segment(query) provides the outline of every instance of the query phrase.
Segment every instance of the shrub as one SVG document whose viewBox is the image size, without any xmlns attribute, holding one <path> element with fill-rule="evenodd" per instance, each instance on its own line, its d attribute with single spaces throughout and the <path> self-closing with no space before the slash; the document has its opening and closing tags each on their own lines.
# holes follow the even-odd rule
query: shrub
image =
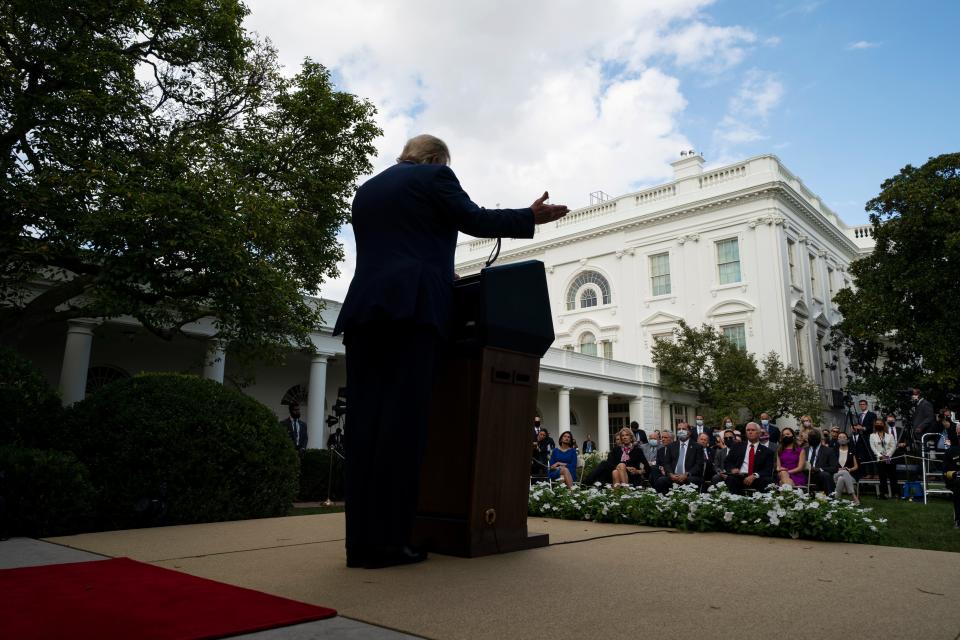
<svg viewBox="0 0 960 640">
<path fill-rule="evenodd" d="M 89 525 L 93 513 L 94 491 L 89 481 L 87 470 L 72 453 L 14 447 L 0 447 L 0 494 L 4 499 L 5 507 L 0 532 L 7 535 L 44 536 L 68 534 L 80 531 Z"/>
<path fill-rule="evenodd" d="M 308 449 L 301 458 L 299 490 L 298 498 L 303 501 L 311 501 L 326 500 L 328 496 L 328 481 L 332 476 L 332 490 L 329 495 L 332 500 L 341 500 L 343 496 L 344 468 L 343 461 L 330 450 Z M 330 463 L 333 459 L 333 468 L 331 477 Z"/>
<path fill-rule="evenodd" d="M 252 398 L 214 382 L 192 376 L 175 374 L 144 374 L 105 386 L 92 396 L 74 405 L 67 413 L 65 443 L 90 470 L 91 480 L 98 492 L 97 515 L 100 528 L 204 522 L 286 515 L 295 494 L 299 463 L 291 442 L 271 411 Z"/>
<path fill-rule="evenodd" d="M 45 377 L 26 359 L 10 349 L 0 346 L 0 430 L 0 445 L 47 446 L 50 440 L 47 428 L 55 428 L 62 422 L 63 410 L 58 395 L 49 385 Z"/>
</svg>

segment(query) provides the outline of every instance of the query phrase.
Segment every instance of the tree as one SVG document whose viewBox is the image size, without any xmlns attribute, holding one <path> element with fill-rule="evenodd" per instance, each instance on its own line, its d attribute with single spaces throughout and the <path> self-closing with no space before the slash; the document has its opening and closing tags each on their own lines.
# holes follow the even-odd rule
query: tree
<svg viewBox="0 0 960 640">
<path fill-rule="evenodd" d="M 197 318 L 216 317 L 218 336 L 239 352 L 268 354 L 294 343 L 310 349 L 309 332 L 320 324 L 318 307 L 304 302 L 303 293 L 315 293 L 326 278 L 335 276 L 343 252 L 334 234 L 349 216 L 349 202 L 358 176 L 369 171 L 373 140 L 379 135 L 371 104 L 333 88 L 327 69 L 308 59 L 292 79 L 282 75 L 272 46 L 251 37 L 241 26 L 247 10 L 238 0 L 142 0 L 138 2 L 11 0 L 0 6 L 0 160 L 4 168 L 0 192 L 0 338 L 13 339 L 29 326 L 81 317 L 133 316 L 154 334 L 169 340 Z"/>
<path fill-rule="evenodd" d="M 907 165 L 897 175 L 883 182 L 880 194 L 867 203 L 876 244 L 873 253 L 850 264 L 854 287 L 841 289 L 834 299 L 844 319 L 834 328 L 831 346 L 847 365 L 851 391 L 875 394 L 886 407 L 904 403 L 898 390 L 919 385 L 929 398 L 938 399 L 960 387 L 960 370 L 957 366 L 955 345 L 960 337 L 960 318 L 951 299 L 960 279 L 960 152 L 937 156 L 918 168 Z"/>
<path fill-rule="evenodd" d="M 764 358 L 761 369 L 753 355 L 737 347 L 718 330 L 705 324 L 700 329 L 692 328 L 681 320 L 674 332 L 674 341 L 657 340 L 653 349 L 653 361 L 659 368 L 663 384 L 672 392 L 689 392 L 695 395 L 705 418 L 717 424 L 723 416 L 737 417 L 744 409 L 752 419 L 765 411 L 774 419 L 784 415 L 798 416 L 809 414 L 818 420 L 823 410 L 820 387 L 803 372 L 793 366 L 785 366 L 773 351 Z"/>
</svg>

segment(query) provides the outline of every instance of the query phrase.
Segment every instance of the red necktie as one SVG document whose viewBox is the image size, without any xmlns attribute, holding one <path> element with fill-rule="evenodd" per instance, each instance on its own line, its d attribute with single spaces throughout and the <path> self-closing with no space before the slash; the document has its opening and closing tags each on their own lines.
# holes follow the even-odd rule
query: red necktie
<svg viewBox="0 0 960 640">
<path fill-rule="evenodd" d="M 748 462 L 748 475 L 754 475 L 755 446 L 751 444 L 750 446 Z"/>
</svg>

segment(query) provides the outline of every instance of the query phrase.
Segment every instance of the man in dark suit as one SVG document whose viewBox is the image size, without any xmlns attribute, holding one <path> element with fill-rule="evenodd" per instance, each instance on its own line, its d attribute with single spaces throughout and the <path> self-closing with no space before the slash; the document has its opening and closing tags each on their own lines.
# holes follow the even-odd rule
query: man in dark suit
<svg viewBox="0 0 960 640">
<path fill-rule="evenodd" d="M 761 426 L 754 422 L 749 422 L 746 426 L 746 435 L 747 441 L 739 443 L 731 447 L 724 463 L 724 478 L 728 488 L 732 493 L 742 495 L 747 487 L 763 492 L 772 482 L 775 465 L 775 455 L 768 449 L 760 445 L 759 438 Z"/>
<path fill-rule="evenodd" d="M 716 443 L 713 428 L 705 425 L 704 417 L 698 414 L 695 418 L 695 425 L 691 427 L 691 438 L 699 443 L 699 436 L 704 433 L 707 434 L 709 440 L 709 444 L 712 448 Z"/>
<path fill-rule="evenodd" d="M 420 463 L 425 446 L 432 385 L 442 343 L 449 332 L 452 308 L 455 248 L 459 232 L 479 237 L 533 238 L 535 225 L 557 220 L 568 212 L 566 206 L 545 204 L 547 193 L 525 209 L 484 210 L 469 199 L 449 166 L 450 153 L 443 140 L 423 134 L 408 141 L 397 163 L 359 186 L 353 204 L 352 219 L 357 251 L 356 269 L 333 334 L 345 334 L 348 401 L 346 455 L 346 536 L 347 566 L 375 568 L 422 561 L 427 554 L 409 547 L 419 494 Z"/>
<path fill-rule="evenodd" d="M 657 458 L 662 462 L 659 475 L 653 482 L 653 486 L 660 494 L 666 494 L 674 484 L 680 485 L 689 484 L 699 488 L 702 478 L 701 474 L 703 469 L 703 452 L 698 444 L 690 440 L 690 433 L 689 426 L 685 423 L 679 423 L 677 430 L 677 441 L 673 442 L 662 450 L 663 454 Z"/>
<path fill-rule="evenodd" d="M 291 439 L 296 450 L 301 454 L 307 449 L 308 436 L 306 423 L 300 419 L 301 414 L 299 402 L 291 402 L 288 406 L 289 417 L 280 422 L 286 428 L 288 435 Z"/>
<path fill-rule="evenodd" d="M 915 434 L 919 437 L 920 435 L 939 432 L 941 427 L 935 419 L 933 405 L 923 397 L 920 389 L 914 387 L 912 395 L 912 401 L 915 406 L 913 418 L 913 425 Z"/>
<path fill-rule="evenodd" d="M 827 444 L 822 444 L 820 432 L 815 429 L 809 432 L 807 436 L 806 460 L 809 464 L 809 472 L 810 485 L 815 487 L 823 493 L 832 494 L 834 487 L 833 478 L 839 468 L 839 460 L 837 452 Z"/>
<path fill-rule="evenodd" d="M 864 433 L 868 435 L 873 432 L 873 425 L 877 415 L 872 411 L 869 410 L 867 400 L 861 399 L 858 404 L 859 408 L 859 412 L 857 414 L 858 423 L 864 427 Z"/>
<path fill-rule="evenodd" d="M 780 441 L 780 431 L 778 427 L 773 424 L 768 413 L 764 412 L 760 414 L 760 425 L 761 431 L 767 432 L 769 435 L 769 440 L 778 445 Z"/>
</svg>

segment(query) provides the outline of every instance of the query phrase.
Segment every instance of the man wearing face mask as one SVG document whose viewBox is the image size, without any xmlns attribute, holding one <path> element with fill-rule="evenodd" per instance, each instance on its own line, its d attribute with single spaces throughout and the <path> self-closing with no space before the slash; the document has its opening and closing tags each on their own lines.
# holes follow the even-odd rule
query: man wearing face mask
<svg viewBox="0 0 960 640">
<path fill-rule="evenodd" d="M 771 451 L 775 456 L 778 452 L 779 448 L 779 443 L 772 440 L 769 433 L 761 431 L 759 438 L 761 446 L 765 447 Z"/>
<path fill-rule="evenodd" d="M 839 468 L 837 452 L 831 447 L 822 444 L 820 432 L 815 429 L 810 431 L 807 437 L 808 446 L 806 452 L 806 459 L 809 465 L 809 479 L 808 486 L 816 487 L 818 491 L 828 494 L 833 493 L 834 476 Z"/>
<path fill-rule="evenodd" d="M 859 480 L 866 476 L 877 474 L 876 468 L 875 459 L 869 443 L 869 432 L 866 431 L 863 425 L 857 423 L 853 425 L 849 443 L 859 463 L 857 470 L 853 474 L 854 478 Z"/>
<path fill-rule="evenodd" d="M 897 426 L 897 421 L 894 414 L 890 413 L 886 415 L 886 422 L 888 431 L 891 435 L 893 440 L 896 445 L 896 450 L 895 455 L 899 456 L 907 453 L 909 448 L 906 436 L 906 430 Z"/>
<path fill-rule="evenodd" d="M 772 442 L 776 443 L 780 441 L 780 429 L 773 424 L 768 413 L 764 412 L 760 414 L 760 430 L 769 434 L 769 438 Z"/>
<path fill-rule="evenodd" d="M 736 445 L 735 432 L 731 429 L 727 429 L 722 433 L 722 437 L 717 439 L 717 444 L 713 459 L 713 465 L 716 472 L 712 480 L 713 484 L 721 483 L 726 476 L 724 469 L 724 464 L 731 448 Z"/>
<path fill-rule="evenodd" d="M 695 425 L 691 432 L 691 439 L 699 441 L 699 436 L 702 434 L 707 434 L 709 441 L 711 447 L 715 445 L 715 438 L 713 428 L 705 425 L 704 417 L 698 414 L 695 418 Z"/>
<path fill-rule="evenodd" d="M 651 434 L 648 439 L 647 443 L 640 445 L 643 452 L 650 465 L 655 465 L 658 452 L 662 447 L 660 440 L 661 438 L 661 434 L 659 430 L 655 430 Z"/>
<path fill-rule="evenodd" d="M 698 444 L 690 440 L 690 429 L 688 423 L 680 422 L 677 428 L 677 440 L 664 448 L 662 452 L 660 474 L 653 482 L 654 487 L 660 494 L 666 494 L 674 484 L 680 485 L 691 484 L 699 488 L 701 480 L 703 452 Z"/>
</svg>

